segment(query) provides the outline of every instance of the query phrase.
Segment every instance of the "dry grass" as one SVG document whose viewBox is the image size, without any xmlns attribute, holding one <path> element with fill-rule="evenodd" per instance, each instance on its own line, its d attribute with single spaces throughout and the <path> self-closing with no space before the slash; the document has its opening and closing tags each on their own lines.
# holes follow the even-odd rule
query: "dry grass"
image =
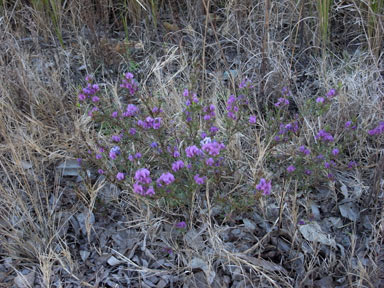
<svg viewBox="0 0 384 288">
<path fill-rule="evenodd" d="M 366 131 L 384 120 L 383 37 L 383 1 L 321 1 L 325 6 L 317 7 L 313 1 L 302 0 L 264 1 L 143 1 L 30 1 L 2 1 L 0 6 L 0 286 L 12 287 L 35 271 L 35 282 L 26 287 L 114 287 L 101 278 L 101 268 L 111 256 L 120 261 L 134 285 L 145 286 L 147 278 L 174 275 L 174 287 L 185 281 L 192 288 L 201 267 L 207 278 L 217 276 L 211 287 L 329 287 L 384 287 L 383 144 L 361 135 L 346 145 L 348 159 L 361 163 L 357 169 L 335 171 L 337 182 L 302 188 L 297 180 L 284 179 L 279 165 L 284 166 L 298 143 L 289 143 L 283 148 L 274 146 L 269 135 L 266 113 L 285 85 L 292 88 L 293 110 L 304 117 L 299 141 L 309 143 L 321 126 L 339 127 L 352 118 Z M 249 77 L 256 87 L 249 94 L 250 106 L 258 116 L 260 129 L 249 134 L 236 133 L 228 144 L 229 165 L 239 171 L 226 177 L 222 187 L 205 186 L 204 193 L 195 193 L 193 204 L 186 211 L 142 200 L 129 189 L 109 198 L 104 195 L 109 184 L 106 180 L 83 176 L 83 182 L 65 178 L 55 167 L 65 159 L 73 159 L 88 149 L 96 136 L 88 120 L 76 107 L 76 95 L 86 74 L 93 74 L 106 94 L 123 106 L 128 100 L 118 95 L 118 76 L 133 68 L 139 78 L 143 94 L 158 102 L 172 103 L 164 106 L 168 121 L 174 121 L 175 127 L 183 127 L 179 120 L 183 102 L 182 89 L 189 88 L 218 107 L 217 125 L 222 128 L 225 121 L 225 101 L 243 78 Z M 330 247 L 306 240 L 299 231 L 299 220 L 319 221 L 316 208 L 325 209 L 320 217 L 338 216 L 343 182 L 360 212 L 360 221 L 343 220 L 342 228 L 326 231 L 337 239 L 338 246 Z M 306 111 L 307 100 L 325 93 L 342 82 L 338 96 L 324 117 L 315 117 Z M 276 177 L 280 172 L 282 180 L 274 187 L 274 195 L 254 199 L 250 207 L 244 191 L 263 177 Z M 123 230 L 135 240 L 126 250 L 111 243 Z M 174 219 L 188 219 L 187 233 L 182 233 L 174 228 Z M 226 193 L 223 209 L 212 195 L 220 195 L 219 187 Z M 148 267 L 148 261 L 168 260 L 155 267 Z M 84 231 L 79 227 L 79 214 L 84 216 Z M 270 155 L 280 157 L 281 163 L 271 163 Z M 244 219 L 253 219 L 256 228 L 251 228 Z M 171 247 L 174 253 L 167 256 L 163 250 Z M 90 252 L 88 260 L 81 259 L 86 252 Z M 346 134 L 338 132 L 340 143 Z"/>
</svg>

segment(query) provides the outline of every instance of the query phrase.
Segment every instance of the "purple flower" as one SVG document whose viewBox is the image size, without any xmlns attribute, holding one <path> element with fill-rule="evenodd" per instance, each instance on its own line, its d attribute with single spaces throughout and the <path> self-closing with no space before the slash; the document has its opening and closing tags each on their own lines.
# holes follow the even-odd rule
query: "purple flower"
<svg viewBox="0 0 384 288">
<path fill-rule="evenodd" d="M 118 113 L 119 112 L 115 111 L 111 113 L 111 117 L 113 118 L 117 118 L 118 114 Z"/>
<path fill-rule="evenodd" d="M 135 161 L 134 160 L 134 156 L 130 154 L 128 157 L 128 160 L 131 162 Z"/>
<path fill-rule="evenodd" d="M 187 157 L 190 158 L 194 157 L 196 155 L 201 155 L 202 153 L 202 151 L 194 145 L 187 147 L 185 150 Z"/>
<path fill-rule="evenodd" d="M 98 169 L 98 174 L 104 174 L 104 170 L 102 169 Z"/>
<path fill-rule="evenodd" d="M 124 180 L 125 176 L 124 173 L 120 172 L 118 172 L 116 176 L 116 179 L 120 181 L 123 180 Z"/>
<path fill-rule="evenodd" d="M 172 170 L 175 172 L 181 169 L 182 168 L 186 167 L 185 166 L 184 162 L 181 160 L 179 160 L 175 162 L 172 165 Z"/>
<path fill-rule="evenodd" d="M 215 126 L 211 126 L 210 129 L 211 135 L 213 135 L 218 132 L 219 128 Z"/>
<path fill-rule="evenodd" d="M 183 96 L 186 97 L 190 96 L 189 95 L 189 93 L 188 89 L 185 89 L 183 92 Z"/>
<path fill-rule="evenodd" d="M 137 159 L 141 158 L 142 156 L 143 155 L 139 152 L 137 153 L 136 153 L 134 157 Z"/>
<path fill-rule="evenodd" d="M 209 159 L 206 159 L 205 163 L 207 164 L 205 165 L 212 166 L 213 166 L 214 162 L 214 159 L 212 158 L 207 158 Z"/>
<path fill-rule="evenodd" d="M 175 224 L 176 228 L 182 229 L 186 228 L 187 224 L 186 226 L 186 222 L 182 221 Z"/>
<path fill-rule="evenodd" d="M 173 254 L 173 252 L 172 248 L 163 248 L 163 251 L 168 254 L 171 255 Z"/>
<path fill-rule="evenodd" d="M 279 97 L 278 102 L 275 103 L 274 106 L 279 107 L 281 107 L 289 105 L 289 100 L 285 98 L 280 98 Z"/>
<path fill-rule="evenodd" d="M 324 97 L 319 97 L 316 99 L 316 103 L 322 103 L 320 104 L 324 103 L 325 99 Z"/>
<path fill-rule="evenodd" d="M 295 166 L 291 165 L 287 167 L 287 171 L 290 173 L 294 172 L 296 170 Z"/>
<path fill-rule="evenodd" d="M 153 148 L 157 148 L 158 147 L 158 143 L 156 142 L 152 142 L 150 146 Z"/>
<path fill-rule="evenodd" d="M 155 193 L 153 186 L 150 186 L 145 193 L 147 195 L 154 195 Z"/>
<path fill-rule="evenodd" d="M 352 121 L 347 121 L 345 124 L 345 128 L 347 128 L 351 127 L 352 123 Z"/>
<path fill-rule="evenodd" d="M 206 177 L 204 176 L 205 177 L 200 177 L 199 173 L 198 175 L 197 173 L 194 177 L 195 182 L 199 185 L 200 185 L 204 184 Z"/>
<path fill-rule="evenodd" d="M 124 114 L 125 117 L 130 117 L 135 115 L 139 110 L 137 106 L 133 104 L 128 104 L 127 109 L 126 107 L 126 112 Z"/>
<path fill-rule="evenodd" d="M 324 155 L 323 154 L 319 154 L 316 158 L 319 160 L 320 160 L 324 159 Z"/>
<path fill-rule="evenodd" d="M 199 99 L 198 99 L 196 94 L 193 94 L 192 100 L 194 103 L 198 103 L 199 101 Z"/>
<path fill-rule="evenodd" d="M 263 191 L 264 196 L 265 195 L 269 195 L 271 192 L 271 181 L 267 182 L 265 178 L 261 178 L 259 183 L 260 184 L 256 185 L 256 189 L 260 191 Z"/>
<path fill-rule="evenodd" d="M 333 136 L 329 133 L 323 130 L 320 130 L 316 136 L 314 137 L 317 139 L 323 139 L 321 140 L 326 141 L 330 142 L 334 141 L 334 140 Z"/>
<path fill-rule="evenodd" d="M 101 99 L 97 96 L 93 96 L 92 99 L 93 102 L 95 103 L 99 101 Z"/>
<path fill-rule="evenodd" d="M 348 168 L 352 168 L 356 166 L 358 164 L 354 161 L 350 161 L 348 164 Z"/>
<path fill-rule="evenodd" d="M 133 185 L 133 189 L 135 193 L 142 195 L 144 195 L 144 190 L 143 186 L 137 183 L 134 183 Z"/>
<path fill-rule="evenodd" d="M 80 101 L 84 101 L 86 99 L 86 95 L 85 95 L 82 93 L 81 92 L 78 96 L 78 98 Z"/>
<path fill-rule="evenodd" d="M 173 157 L 176 158 L 180 157 L 180 152 L 176 150 L 173 152 Z"/>
<path fill-rule="evenodd" d="M 290 96 L 291 93 L 289 89 L 287 88 L 289 87 L 283 87 L 281 93 L 285 96 Z"/>
<path fill-rule="evenodd" d="M 325 163 L 324 161 L 324 167 L 327 169 L 331 168 L 330 167 L 330 163 L 326 161 Z"/>
<path fill-rule="evenodd" d="M 228 99 L 227 103 L 228 107 L 229 105 L 232 106 L 236 101 L 236 97 L 234 95 L 230 95 L 229 99 Z"/>
<path fill-rule="evenodd" d="M 120 142 L 122 137 L 121 135 L 113 135 L 111 138 L 113 142 Z"/>
<path fill-rule="evenodd" d="M 134 128 L 130 128 L 129 132 L 131 135 L 135 135 L 136 133 L 136 129 Z"/>
<path fill-rule="evenodd" d="M 123 83 L 120 86 L 120 87 L 128 89 L 130 94 L 133 95 L 138 89 L 138 85 L 134 78 L 133 74 L 128 72 L 128 73 L 125 74 L 125 79 L 122 80 Z"/>
<path fill-rule="evenodd" d="M 239 85 L 240 90 L 241 89 L 246 88 L 253 88 L 252 83 L 249 79 L 245 78 L 246 79 L 243 79 Z"/>
<path fill-rule="evenodd" d="M 339 149 L 338 148 L 334 148 L 332 151 L 332 154 L 335 156 L 339 154 Z"/>
<path fill-rule="evenodd" d="M 175 180 L 175 178 L 173 174 L 169 172 L 165 172 L 167 173 L 163 173 L 157 180 L 156 182 L 161 188 L 162 184 L 168 185 L 174 182 Z"/>
<path fill-rule="evenodd" d="M 334 96 L 335 96 L 337 91 L 334 89 L 330 89 L 327 94 L 327 97 L 330 98 Z"/>
<path fill-rule="evenodd" d="M 207 114 L 208 115 L 204 115 L 203 119 L 206 121 L 209 121 L 211 118 L 211 116 Z"/>
<path fill-rule="evenodd" d="M 225 148 L 225 145 L 221 143 L 220 144 L 217 142 L 210 142 L 202 145 L 202 150 L 209 154 L 209 155 L 214 156 L 215 156 L 219 155 L 220 151 Z"/>
<path fill-rule="evenodd" d="M 304 146 L 300 146 L 299 151 L 306 155 L 309 155 L 310 154 L 310 150 Z"/>
<path fill-rule="evenodd" d="M 384 133 L 384 121 L 382 122 L 380 122 L 378 126 L 373 129 L 368 131 L 368 134 L 372 136 L 375 135 L 379 135 L 383 133 Z"/>
<path fill-rule="evenodd" d="M 255 124 L 256 122 L 256 116 L 254 115 L 250 115 L 249 119 L 249 123 L 251 124 Z"/>
<path fill-rule="evenodd" d="M 150 171 L 149 170 L 145 168 L 142 168 L 136 171 L 134 179 L 140 183 L 147 184 L 151 183 L 152 180 L 151 179 L 149 176 L 150 175 Z"/>
<path fill-rule="evenodd" d="M 311 175 L 312 173 L 312 171 L 308 169 L 307 169 L 303 172 L 307 175 Z"/>
<path fill-rule="evenodd" d="M 230 95 L 230 96 L 227 101 L 227 107 L 226 105 L 227 112 L 227 116 L 232 119 L 234 120 L 236 119 L 236 115 L 235 115 L 238 110 L 239 110 L 238 106 L 235 105 L 235 103 L 237 100 L 237 99 L 234 95 Z"/>
<path fill-rule="evenodd" d="M 125 74 L 125 78 L 128 79 L 133 79 L 134 77 L 134 75 L 132 73 L 128 72 L 126 73 Z"/>
<path fill-rule="evenodd" d="M 82 161 L 82 159 L 81 158 L 77 158 L 76 160 L 79 165 L 81 165 Z"/>
<path fill-rule="evenodd" d="M 109 157 L 114 160 L 115 158 L 116 160 L 117 154 L 118 156 L 121 152 L 119 147 L 117 146 L 116 146 L 112 148 L 111 149 L 109 153 Z"/>
<path fill-rule="evenodd" d="M 99 110 L 98 107 L 94 107 L 88 112 L 88 116 L 92 117 L 94 112 L 97 112 Z"/>
<path fill-rule="evenodd" d="M 95 158 L 96 156 L 96 160 L 97 158 L 98 160 L 102 158 L 102 155 L 100 154 L 96 154 Z"/>
<path fill-rule="evenodd" d="M 142 120 L 138 120 L 137 125 L 145 129 L 148 128 L 147 125 L 147 123 L 146 122 Z"/>
<path fill-rule="evenodd" d="M 162 122 L 162 118 L 160 117 L 156 117 L 153 122 L 153 126 L 152 124 L 153 129 L 157 130 L 158 129 L 161 127 Z"/>
</svg>

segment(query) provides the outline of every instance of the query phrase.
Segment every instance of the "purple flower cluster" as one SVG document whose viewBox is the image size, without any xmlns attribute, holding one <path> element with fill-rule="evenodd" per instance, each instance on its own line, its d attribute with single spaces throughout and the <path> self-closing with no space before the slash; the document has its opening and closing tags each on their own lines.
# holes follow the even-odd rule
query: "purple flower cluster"
<svg viewBox="0 0 384 288">
<path fill-rule="evenodd" d="M 283 96 L 287 97 L 291 95 L 291 91 L 287 88 L 289 87 L 283 87 L 281 92 Z"/>
<path fill-rule="evenodd" d="M 120 142 L 123 136 L 122 134 L 118 135 L 113 135 L 111 136 L 111 140 L 114 142 Z"/>
<path fill-rule="evenodd" d="M 279 97 L 278 102 L 277 102 L 273 105 L 276 107 L 281 107 L 288 106 L 289 104 L 289 100 L 285 98 L 280 98 Z"/>
<path fill-rule="evenodd" d="M 321 129 L 315 137 L 317 139 L 324 140 L 322 141 L 328 142 L 332 142 L 334 141 L 334 137 L 329 133 L 324 130 Z"/>
<path fill-rule="evenodd" d="M 156 181 L 157 185 L 160 187 L 162 187 L 164 185 L 168 185 L 174 182 L 175 180 L 175 178 L 173 174 L 169 172 L 165 172 L 167 173 L 163 173 Z"/>
<path fill-rule="evenodd" d="M 197 173 L 194 177 L 194 179 L 196 183 L 196 184 L 200 185 L 204 184 L 205 181 L 207 177 L 205 176 L 202 177 L 198 174 Z"/>
<path fill-rule="evenodd" d="M 118 146 L 114 146 L 116 147 L 111 148 L 109 153 L 109 157 L 113 160 L 115 160 L 117 157 L 121 152 L 120 147 Z"/>
<path fill-rule="evenodd" d="M 133 186 L 133 188 L 134 192 L 143 196 L 148 195 L 154 195 L 155 193 L 153 186 L 149 186 L 149 185 L 152 181 L 149 170 L 145 168 L 140 168 L 142 169 L 137 170 L 135 174 L 134 178 L 136 181 Z"/>
<path fill-rule="evenodd" d="M 199 156 L 203 154 L 203 152 L 195 145 L 191 145 L 193 146 L 188 146 L 185 150 L 186 154 L 188 158 L 193 158 L 195 156 Z"/>
<path fill-rule="evenodd" d="M 125 174 L 121 172 L 118 172 L 116 176 L 116 179 L 120 181 L 124 180 L 125 178 Z"/>
<path fill-rule="evenodd" d="M 143 155 L 139 152 L 138 152 L 134 155 L 130 154 L 128 157 L 128 160 L 132 162 L 136 159 L 140 159 L 142 156 Z"/>
<path fill-rule="evenodd" d="M 289 133 L 290 132 L 297 133 L 299 130 L 298 122 L 296 121 L 292 122 L 294 123 L 282 124 L 284 123 L 280 124 L 280 129 L 278 133 L 278 135 L 284 135 Z M 275 140 L 277 140 L 276 138 Z"/>
<path fill-rule="evenodd" d="M 212 142 L 206 143 L 202 145 L 202 150 L 212 156 L 216 156 L 219 155 L 221 150 L 224 149 L 225 149 L 225 145 L 222 143 L 220 143 L 213 141 Z"/>
<path fill-rule="evenodd" d="M 96 96 L 94 96 L 100 89 L 98 84 L 91 84 L 89 81 L 87 84 L 87 87 L 82 89 L 82 94 L 81 92 L 78 96 L 78 100 L 83 101 L 87 98 L 91 98 L 89 97 L 93 96 L 92 99 L 93 102 L 98 102 L 99 100 L 100 99 Z"/>
<path fill-rule="evenodd" d="M 293 165 L 291 165 L 287 167 L 287 172 L 290 173 L 294 172 L 296 169 L 297 168 Z"/>
<path fill-rule="evenodd" d="M 189 89 L 185 89 L 183 93 L 183 95 L 186 99 L 187 98 L 185 102 L 186 108 L 184 108 L 183 112 L 185 115 L 187 123 L 192 121 L 192 117 L 193 111 L 191 107 L 192 102 L 196 104 L 200 101 L 195 93 L 191 94 L 188 90 Z"/>
<path fill-rule="evenodd" d="M 199 100 L 196 93 L 190 94 L 192 93 L 189 93 L 188 89 L 185 89 L 183 93 L 183 96 L 187 99 L 185 103 L 186 106 L 190 106 L 192 102 L 193 103 L 198 103 L 199 101 Z"/>
<path fill-rule="evenodd" d="M 182 229 L 186 228 L 187 225 L 185 221 L 182 221 L 175 224 L 176 228 Z"/>
<path fill-rule="evenodd" d="M 335 88 L 334 90 L 333 88 L 329 90 L 327 94 L 326 93 L 327 98 L 331 98 L 335 96 L 336 96 L 337 92 Z"/>
<path fill-rule="evenodd" d="M 249 123 L 251 124 L 255 124 L 256 123 L 256 119 L 257 119 L 255 115 L 250 115 L 249 118 Z"/>
<path fill-rule="evenodd" d="M 139 109 L 136 105 L 132 104 L 128 104 L 126 110 L 123 114 L 124 117 L 131 117 L 137 114 L 139 110 Z"/>
<path fill-rule="evenodd" d="M 375 135 L 379 135 L 384 133 L 384 121 L 383 121 L 381 122 L 380 122 L 378 126 L 373 129 L 368 131 L 368 134 L 372 136 Z"/>
<path fill-rule="evenodd" d="M 133 95 L 137 92 L 138 88 L 138 85 L 135 79 L 133 74 L 128 72 L 128 73 L 125 74 L 125 79 L 123 79 L 123 83 L 120 86 L 120 87 L 128 89 L 130 94 Z"/>
<path fill-rule="evenodd" d="M 299 151 L 305 155 L 309 155 L 310 154 L 310 150 L 306 147 L 304 146 L 300 146 L 299 149 Z"/>
<path fill-rule="evenodd" d="M 138 120 L 137 125 L 144 129 L 148 129 L 152 128 L 156 130 L 161 128 L 162 122 L 162 118 L 160 117 L 153 118 L 149 116 L 143 121 L 144 120 Z"/>
<path fill-rule="evenodd" d="M 235 105 L 237 100 L 235 96 L 234 95 L 230 95 L 229 99 L 228 99 L 226 108 L 227 110 L 227 116 L 232 119 L 235 120 L 236 118 L 236 112 L 238 112 L 239 108 L 239 107 Z"/>
<path fill-rule="evenodd" d="M 210 104 L 210 105 L 203 108 L 203 112 L 206 114 L 203 115 L 203 119 L 206 121 L 212 120 L 215 116 L 215 106 L 212 104 Z"/>
<path fill-rule="evenodd" d="M 100 111 L 99 110 L 99 108 L 98 107 L 94 107 L 88 112 L 88 116 L 92 117 L 94 112 Z"/>
<path fill-rule="evenodd" d="M 327 92 L 326 97 L 327 98 L 320 96 L 321 97 L 317 97 L 316 102 L 317 103 L 323 104 L 324 103 L 328 100 L 330 100 L 334 97 L 335 97 L 337 93 L 336 89 L 331 89 Z"/>
<path fill-rule="evenodd" d="M 181 160 L 179 160 L 175 162 L 172 165 L 172 169 L 175 173 L 176 172 L 181 169 L 185 167 L 185 165 L 183 161 Z"/>
<path fill-rule="evenodd" d="M 248 79 L 248 78 L 244 78 L 246 79 L 243 79 L 239 85 L 240 90 L 241 89 L 248 88 L 254 88 L 254 86 L 252 84 L 251 80 Z"/>
<path fill-rule="evenodd" d="M 259 183 L 260 184 L 256 185 L 256 189 L 263 192 L 264 195 L 269 195 L 271 192 L 271 181 L 267 182 L 265 178 L 261 178 Z"/>
</svg>

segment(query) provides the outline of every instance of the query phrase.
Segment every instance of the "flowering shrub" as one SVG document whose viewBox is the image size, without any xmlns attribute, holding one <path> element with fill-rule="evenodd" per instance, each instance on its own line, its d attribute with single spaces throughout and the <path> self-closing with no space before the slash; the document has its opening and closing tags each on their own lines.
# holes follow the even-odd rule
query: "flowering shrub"
<svg viewBox="0 0 384 288">
<path fill-rule="evenodd" d="M 258 132 L 258 119 L 250 108 L 249 100 L 245 93 L 253 87 L 248 79 L 240 83 L 238 96 L 232 94 L 226 99 L 225 110 L 221 113 L 224 121 L 223 128 L 219 130 L 217 118 L 220 111 L 211 103 L 204 103 L 198 96 L 187 89 L 183 91 L 184 104 L 180 120 L 182 124 L 176 128 L 172 124 L 156 99 L 141 96 L 138 83 L 132 73 L 125 73 L 121 86 L 121 92 L 138 99 L 138 103 L 127 103 L 123 109 L 116 105 L 107 97 L 102 95 L 99 85 L 93 83 L 90 77 L 86 78 L 87 83 L 78 96 L 80 107 L 91 118 L 95 128 L 102 137 L 94 140 L 86 156 L 97 165 L 97 171 L 116 183 L 141 196 L 156 200 L 163 198 L 176 205 L 190 205 L 194 195 L 211 183 L 217 186 L 221 184 L 224 176 L 234 174 L 237 165 L 228 165 L 227 147 L 235 133 Z M 289 110 L 292 94 L 285 86 L 279 99 L 270 106 L 262 119 L 267 126 L 265 139 L 271 143 L 270 149 L 265 152 L 266 158 L 278 162 L 278 167 L 285 177 L 301 179 L 306 186 L 317 181 L 328 181 L 334 179 L 333 170 L 337 168 L 355 168 L 358 163 L 349 159 L 347 164 L 342 162 L 346 147 L 342 139 L 349 141 L 353 140 L 358 129 L 356 119 L 346 121 L 339 130 L 325 125 L 315 131 L 312 138 L 299 137 L 304 125 L 303 115 L 293 113 Z M 317 117 L 317 123 L 327 123 L 324 119 L 339 91 L 331 88 L 324 96 L 309 99 L 304 110 L 313 112 L 312 117 Z M 274 193 L 272 180 L 265 176 L 254 180 L 254 186 L 248 189 L 251 197 L 255 193 L 266 196 Z M 384 134 L 384 122 L 380 122 L 378 126 L 367 132 L 373 136 Z M 274 150 L 284 151 L 283 155 L 277 155 Z"/>
<path fill-rule="evenodd" d="M 212 104 L 206 104 L 201 101 L 196 94 L 185 89 L 183 93 L 184 101 L 183 115 L 182 120 L 184 125 L 181 129 L 175 130 L 164 113 L 159 104 L 140 95 L 138 83 L 132 73 L 126 73 L 121 85 L 122 91 L 139 99 L 139 104 L 129 103 L 122 109 L 117 106 L 105 96 L 101 95 L 99 86 L 92 83 L 92 78 L 86 77 L 87 85 L 78 96 L 80 106 L 91 119 L 102 138 L 96 139 L 87 156 L 98 166 L 98 173 L 104 175 L 117 184 L 127 188 L 136 194 L 154 199 L 165 198 L 170 199 L 176 204 L 189 205 L 193 192 L 204 188 L 207 181 L 215 181 L 219 182 L 225 168 L 226 137 L 218 136 L 219 129 L 216 125 L 216 107 Z M 238 97 L 232 96 L 227 100 L 232 105 L 228 109 L 238 116 L 227 115 L 233 120 L 240 121 L 238 104 L 245 103 L 245 96 Z M 256 123 L 256 117 L 250 117 L 250 123 Z M 96 96 L 98 101 L 93 101 Z"/>
</svg>

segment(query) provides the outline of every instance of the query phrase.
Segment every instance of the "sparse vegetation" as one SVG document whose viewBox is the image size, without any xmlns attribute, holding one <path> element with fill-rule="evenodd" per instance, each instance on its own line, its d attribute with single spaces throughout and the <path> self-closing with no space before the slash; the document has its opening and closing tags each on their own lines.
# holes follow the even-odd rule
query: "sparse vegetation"
<svg viewBox="0 0 384 288">
<path fill-rule="evenodd" d="M 2 0 L 0 8 L 0 287 L 384 287 L 384 140 L 383 1 L 330 0 L 234 1 L 199 0 L 191 1 L 120 0 L 116 1 L 8 1 Z"/>
</svg>

